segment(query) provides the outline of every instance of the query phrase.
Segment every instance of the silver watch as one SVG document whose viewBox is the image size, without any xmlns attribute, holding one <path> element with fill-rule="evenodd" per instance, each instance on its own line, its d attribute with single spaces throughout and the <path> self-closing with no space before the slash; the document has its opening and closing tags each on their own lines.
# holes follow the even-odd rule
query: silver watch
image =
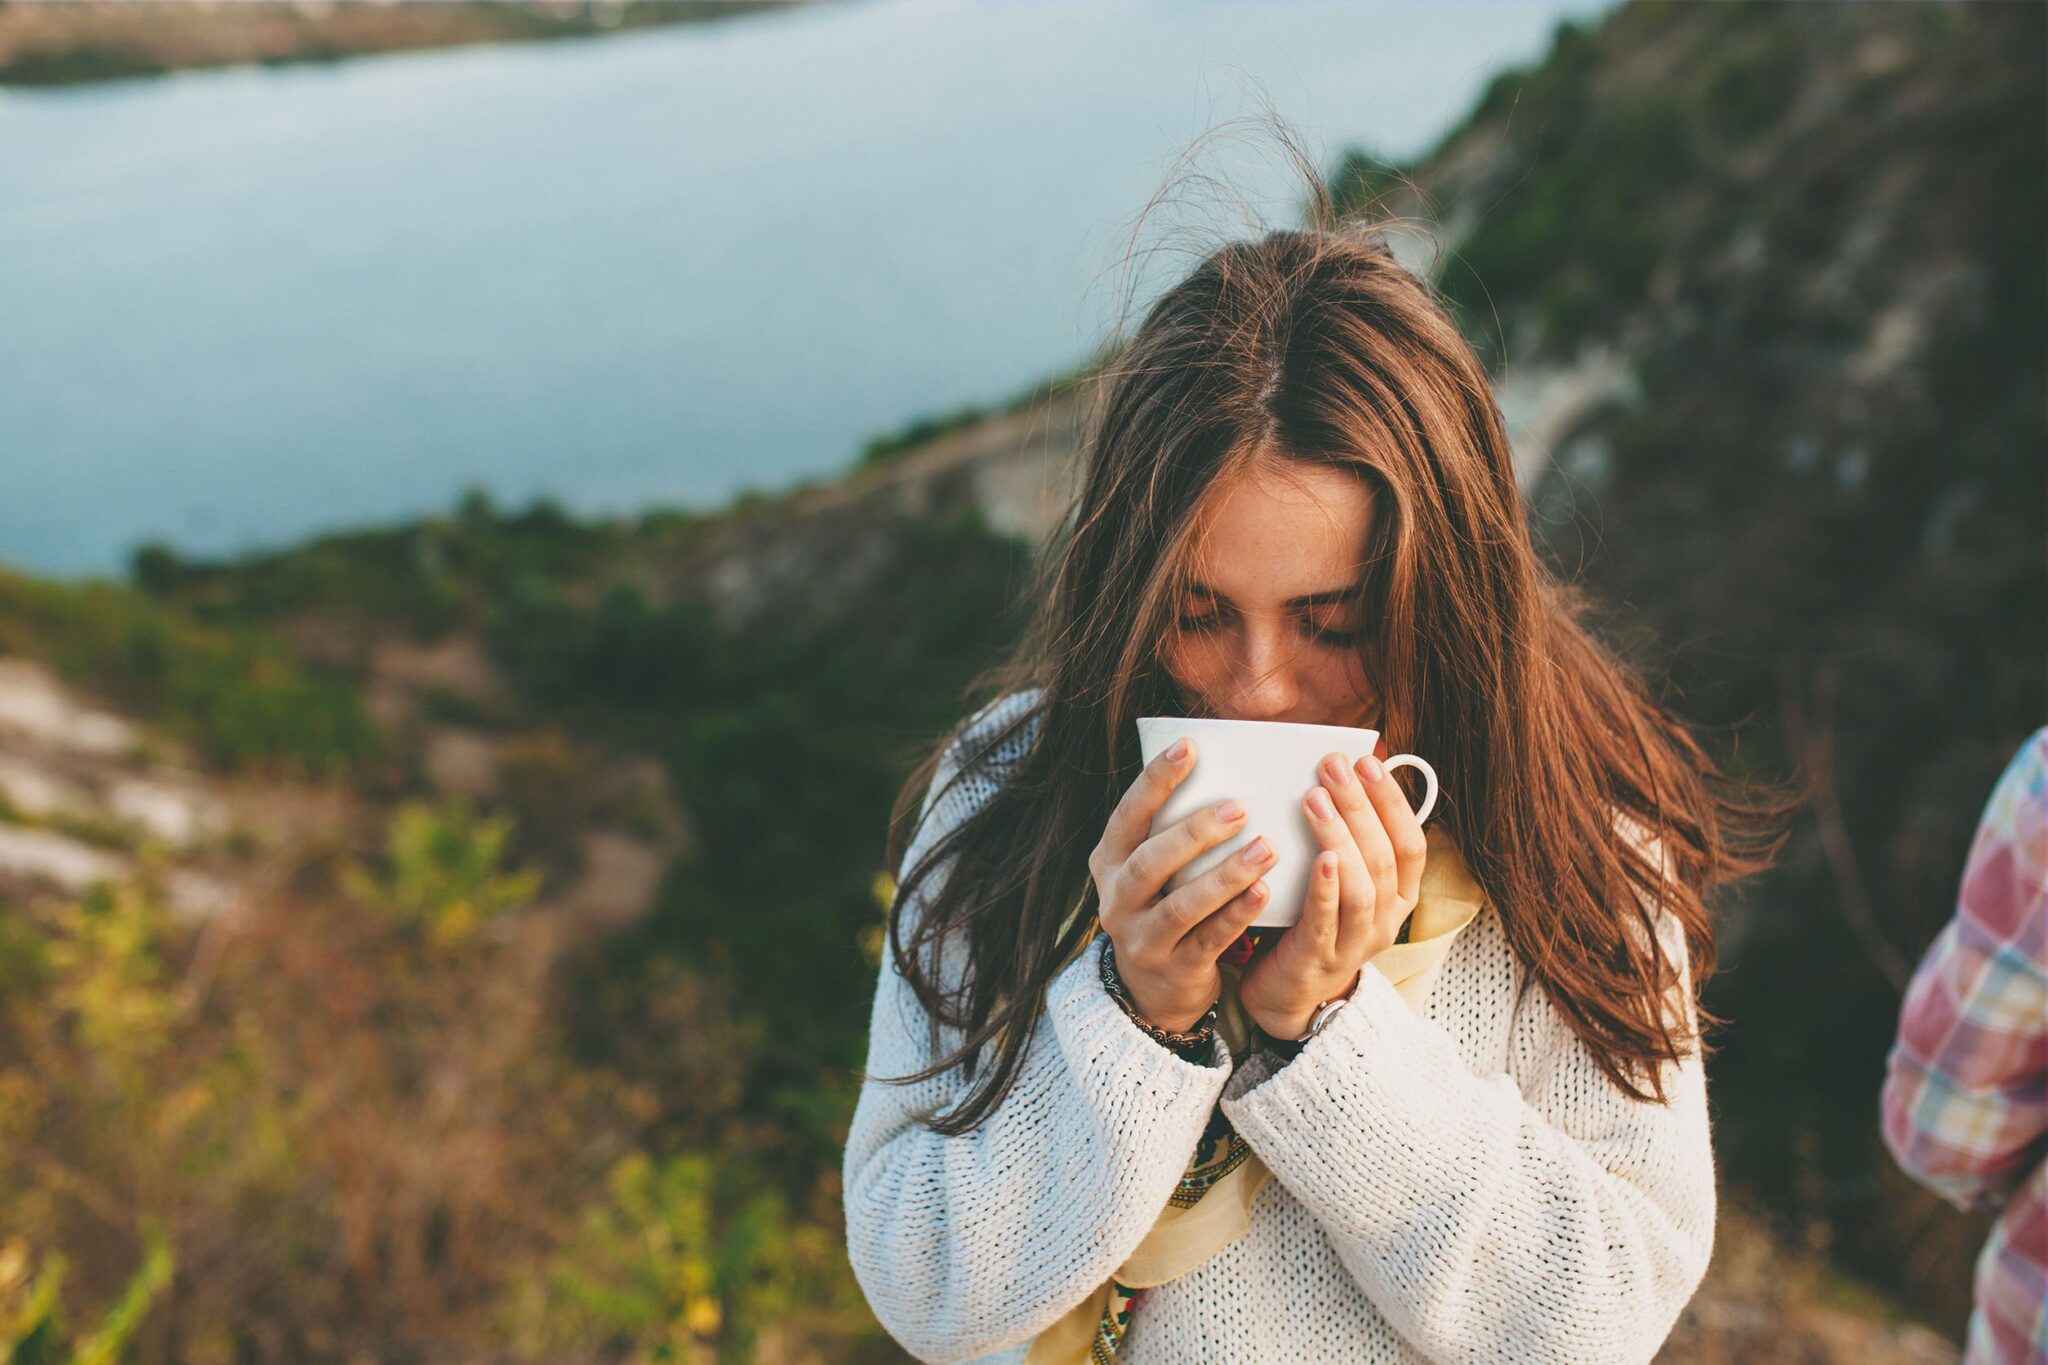
<svg viewBox="0 0 2048 1365">
<path fill-rule="evenodd" d="M 1351 991 L 1344 996 L 1336 999 L 1319 1003 L 1312 1015 L 1307 1031 L 1294 1041 L 1304 1043 L 1315 1037 L 1323 1028 L 1329 1019 L 1356 994 L 1363 981 L 1362 970 Z"/>
</svg>

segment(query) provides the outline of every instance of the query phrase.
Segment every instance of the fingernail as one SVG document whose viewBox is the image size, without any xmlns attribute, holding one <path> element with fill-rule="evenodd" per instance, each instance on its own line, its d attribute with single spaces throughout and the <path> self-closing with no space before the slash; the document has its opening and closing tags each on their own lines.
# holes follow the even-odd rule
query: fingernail
<svg viewBox="0 0 2048 1365">
<path fill-rule="evenodd" d="M 1328 794 L 1324 788 L 1317 786 L 1309 793 L 1308 802 L 1312 810 L 1318 816 L 1326 819 L 1334 817 L 1334 808 Z"/>
<path fill-rule="evenodd" d="M 1337 861 L 1334 855 L 1329 855 L 1318 858 L 1318 869 L 1319 875 L 1326 879 L 1334 877 L 1337 871 Z"/>
<path fill-rule="evenodd" d="M 1375 782 L 1379 781 L 1384 775 L 1384 771 L 1380 763 L 1375 756 L 1369 754 L 1363 759 L 1362 766 L 1366 779 Z"/>
<path fill-rule="evenodd" d="M 1247 845 L 1240 855 L 1247 864 L 1258 865 L 1268 860 L 1272 855 L 1271 846 L 1264 837 L 1260 836 Z"/>
<path fill-rule="evenodd" d="M 1167 759 L 1177 762 L 1185 756 L 1188 746 L 1188 740 L 1184 737 L 1175 742 L 1166 752 Z"/>
<path fill-rule="evenodd" d="M 1227 821 L 1232 821 L 1239 818 L 1244 814 L 1245 808 L 1239 800 L 1233 798 L 1223 802 L 1215 808 L 1215 812 L 1220 819 Z"/>
<path fill-rule="evenodd" d="M 1342 782 L 1346 775 L 1346 768 L 1341 758 L 1333 756 L 1325 761 L 1324 771 L 1329 779 L 1333 782 Z"/>
</svg>

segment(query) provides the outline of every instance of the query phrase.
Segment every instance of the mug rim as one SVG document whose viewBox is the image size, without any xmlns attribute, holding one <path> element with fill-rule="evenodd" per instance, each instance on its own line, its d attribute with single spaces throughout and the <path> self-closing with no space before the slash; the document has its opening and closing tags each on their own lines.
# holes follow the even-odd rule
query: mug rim
<svg viewBox="0 0 2048 1365">
<path fill-rule="evenodd" d="M 1135 719 L 1137 723 L 1162 722 L 1177 725 L 1210 728 L 1241 727 L 1260 727 L 1289 729 L 1303 732 L 1318 731 L 1349 736 L 1369 735 L 1376 739 L 1382 734 L 1377 728 L 1368 726 L 1353 726 L 1322 723 L 1254 720 L 1214 717 L 1139 716 Z"/>
</svg>

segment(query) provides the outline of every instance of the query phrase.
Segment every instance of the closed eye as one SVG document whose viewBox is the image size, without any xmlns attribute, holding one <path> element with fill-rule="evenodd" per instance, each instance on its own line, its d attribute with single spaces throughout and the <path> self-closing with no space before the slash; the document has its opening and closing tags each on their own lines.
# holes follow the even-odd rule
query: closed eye
<svg viewBox="0 0 2048 1365">
<path fill-rule="evenodd" d="M 1304 628 L 1303 632 L 1311 641 L 1335 648 L 1355 646 L 1364 634 L 1361 629 L 1340 629 L 1323 627 L 1305 619 L 1301 623 Z M 1206 633 L 1217 628 L 1221 619 L 1220 613 L 1193 615 L 1183 613 L 1177 617 L 1177 628 L 1190 633 Z"/>
</svg>

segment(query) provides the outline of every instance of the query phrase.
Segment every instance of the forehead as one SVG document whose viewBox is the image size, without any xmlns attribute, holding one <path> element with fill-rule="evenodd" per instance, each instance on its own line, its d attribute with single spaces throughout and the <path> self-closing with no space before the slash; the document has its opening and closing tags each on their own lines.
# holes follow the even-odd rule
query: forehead
<svg viewBox="0 0 2048 1365">
<path fill-rule="evenodd" d="M 1296 463 L 1279 468 L 1263 464 L 1218 483 L 1205 497 L 1198 513 L 1191 576 L 1242 606 L 1267 605 L 1354 582 L 1365 554 L 1372 516 L 1371 493 L 1358 478 L 1340 469 Z"/>
</svg>

